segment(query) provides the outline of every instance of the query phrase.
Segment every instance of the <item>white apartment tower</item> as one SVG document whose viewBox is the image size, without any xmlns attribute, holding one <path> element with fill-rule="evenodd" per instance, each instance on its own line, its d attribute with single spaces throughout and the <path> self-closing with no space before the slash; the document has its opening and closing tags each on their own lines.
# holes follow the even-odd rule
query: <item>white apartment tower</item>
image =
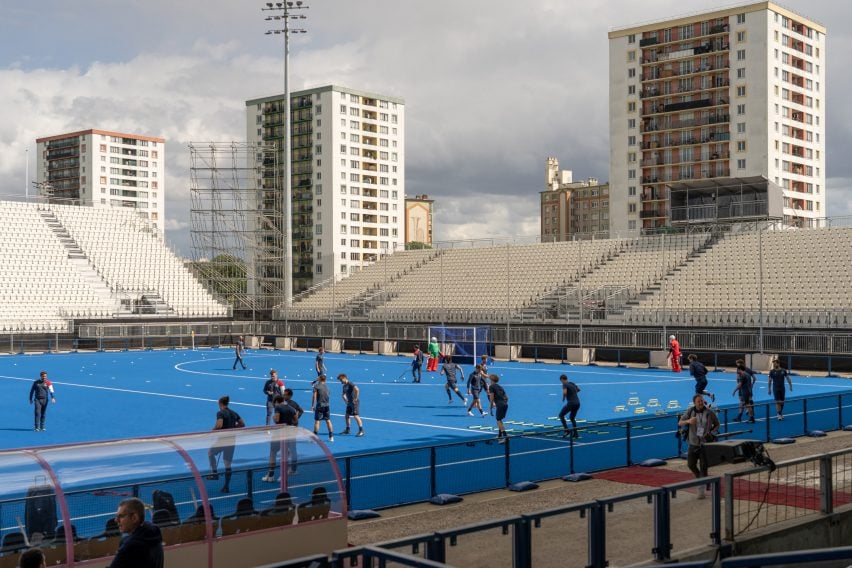
<svg viewBox="0 0 852 568">
<path fill-rule="evenodd" d="M 37 139 L 37 179 L 41 193 L 57 203 L 74 204 L 98 208 L 121 207 L 134 209 L 162 232 L 164 228 L 164 202 L 165 138 L 91 129 Z"/>
<path fill-rule="evenodd" d="M 787 225 L 815 227 L 825 215 L 825 27 L 772 2 L 757 2 L 610 32 L 610 183 L 613 190 L 610 204 L 611 230 L 617 234 L 653 230 L 664 225 L 768 217 L 783 219 Z"/>
<path fill-rule="evenodd" d="M 293 203 L 293 289 L 295 293 L 332 276 L 340 278 L 376 261 L 383 255 L 404 247 L 405 205 L 404 101 L 399 98 L 331 85 L 291 93 L 292 128 L 291 149 Z M 283 94 L 246 101 L 248 143 L 273 142 L 284 148 Z"/>
</svg>

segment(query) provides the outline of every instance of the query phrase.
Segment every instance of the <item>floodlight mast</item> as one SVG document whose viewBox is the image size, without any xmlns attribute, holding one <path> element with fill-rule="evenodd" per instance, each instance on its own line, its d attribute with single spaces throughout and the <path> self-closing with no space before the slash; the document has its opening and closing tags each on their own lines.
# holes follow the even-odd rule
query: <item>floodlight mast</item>
<svg viewBox="0 0 852 568">
<path fill-rule="evenodd" d="M 289 80 L 289 39 L 291 33 L 306 33 L 305 29 L 291 27 L 291 20 L 303 20 L 307 17 L 302 14 L 292 14 L 291 11 L 309 9 L 302 0 L 268 3 L 260 10 L 276 12 L 266 17 L 265 21 L 278 21 L 283 22 L 283 28 L 267 30 L 265 35 L 284 35 L 284 135 L 285 141 L 283 165 L 283 172 L 285 183 L 284 194 L 284 256 L 283 260 L 284 268 L 284 301 L 286 308 L 292 304 L 293 290 L 293 272 L 292 249 L 293 245 L 292 230 L 292 203 L 291 112 Z"/>
</svg>

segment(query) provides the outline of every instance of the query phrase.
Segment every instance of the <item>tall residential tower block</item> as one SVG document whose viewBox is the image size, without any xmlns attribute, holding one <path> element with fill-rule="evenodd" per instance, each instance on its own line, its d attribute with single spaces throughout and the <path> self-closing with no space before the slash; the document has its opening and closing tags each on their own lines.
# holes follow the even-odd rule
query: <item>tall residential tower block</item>
<svg viewBox="0 0 852 568">
<path fill-rule="evenodd" d="M 671 224 L 714 222 L 766 217 L 780 219 L 787 225 L 815 227 L 826 214 L 825 159 L 825 27 L 771 2 L 759 2 L 610 31 L 610 184 L 620 190 L 611 194 L 611 229 L 616 232 L 652 230 Z"/>
<path fill-rule="evenodd" d="M 37 180 L 41 193 L 57 203 L 82 205 L 99 208 L 120 207 L 135 209 L 162 232 L 164 228 L 164 198 L 165 142 L 163 138 L 91 129 L 37 139 Z"/>
<path fill-rule="evenodd" d="M 380 256 L 404 247 L 405 195 L 404 101 L 399 98 L 331 85 L 291 93 L 292 133 L 291 143 L 293 291 L 298 292 L 333 276 L 342 277 L 378 260 Z M 251 143 L 275 143 L 279 149 L 279 165 L 284 163 L 284 119 L 283 94 L 246 101 L 247 141 Z"/>
</svg>

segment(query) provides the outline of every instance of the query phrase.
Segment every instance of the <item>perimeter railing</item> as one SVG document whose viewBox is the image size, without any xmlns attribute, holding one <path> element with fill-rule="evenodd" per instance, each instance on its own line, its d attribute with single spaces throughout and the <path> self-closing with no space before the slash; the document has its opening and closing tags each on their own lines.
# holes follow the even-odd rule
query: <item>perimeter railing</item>
<svg viewBox="0 0 852 568">
<path fill-rule="evenodd" d="M 669 563 L 681 553 L 700 557 L 702 548 L 707 558 L 701 561 L 678 563 L 684 566 L 713 566 L 724 542 L 747 538 L 744 534 L 797 520 L 832 515 L 839 511 L 850 511 L 852 488 L 848 473 L 852 470 L 852 453 L 851 449 L 782 462 L 771 468 L 767 466 L 724 474 L 724 482 L 718 477 L 702 478 L 526 514 L 511 516 L 465 526 L 335 552 L 330 557 L 318 556 L 272 565 L 266 568 L 327 567 L 342 568 L 357 560 L 377 559 L 380 567 L 390 560 L 400 565 L 420 567 L 479 565 L 496 567 L 527 568 L 550 565 L 559 558 L 559 565 L 601 568 L 612 565 L 632 565 L 651 561 Z M 722 567 L 750 567 L 852 559 L 852 546 L 729 558 L 722 560 Z M 708 507 L 695 507 L 693 500 L 677 502 L 682 495 L 706 484 L 709 488 Z M 632 544 L 626 547 L 613 544 L 625 540 Z M 688 523 L 683 522 L 686 515 L 698 516 Z"/>
<path fill-rule="evenodd" d="M 337 457 L 346 492 L 348 509 L 373 509 L 427 501 L 438 493 L 463 494 L 503 488 L 517 482 L 556 479 L 572 473 L 598 471 L 636 465 L 648 459 L 678 457 L 683 449 L 676 435 L 678 410 L 663 414 L 623 420 L 580 423 L 580 440 L 563 439 L 561 428 L 545 427 L 512 432 L 503 444 L 492 436 L 430 446 L 396 449 Z M 718 415 L 727 439 L 766 442 L 779 438 L 802 436 L 817 431 L 834 431 L 852 423 L 852 391 L 842 393 L 786 400 L 784 421 L 776 420 L 774 402 L 755 403 L 756 422 L 752 424 L 734 422 L 737 407 L 719 409 Z"/>
</svg>

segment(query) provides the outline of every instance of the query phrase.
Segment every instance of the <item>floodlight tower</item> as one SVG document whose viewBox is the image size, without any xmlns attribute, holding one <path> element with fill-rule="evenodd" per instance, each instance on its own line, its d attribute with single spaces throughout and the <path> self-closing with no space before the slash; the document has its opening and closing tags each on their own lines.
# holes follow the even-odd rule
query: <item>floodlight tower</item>
<svg viewBox="0 0 852 568">
<path fill-rule="evenodd" d="M 289 81 L 289 42 L 291 33 L 299 34 L 306 33 L 305 29 L 291 26 L 291 20 L 303 20 L 307 17 L 303 14 L 290 12 L 308 9 L 307 5 L 302 0 L 268 3 L 261 11 L 270 11 L 276 13 L 266 17 L 265 21 L 277 21 L 283 23 L 283 28 L 267 30 L 265 35 L 284 35 L 284 118 L 285 142 L 283 163 L 285 184 L 284 193 L 284 260 L 284 294 L 285 306 L 289 307 L 292 303 L 293 289 L 292 250 L 292 210 L 291 147 L 291 111 Z"/>
</svg>

